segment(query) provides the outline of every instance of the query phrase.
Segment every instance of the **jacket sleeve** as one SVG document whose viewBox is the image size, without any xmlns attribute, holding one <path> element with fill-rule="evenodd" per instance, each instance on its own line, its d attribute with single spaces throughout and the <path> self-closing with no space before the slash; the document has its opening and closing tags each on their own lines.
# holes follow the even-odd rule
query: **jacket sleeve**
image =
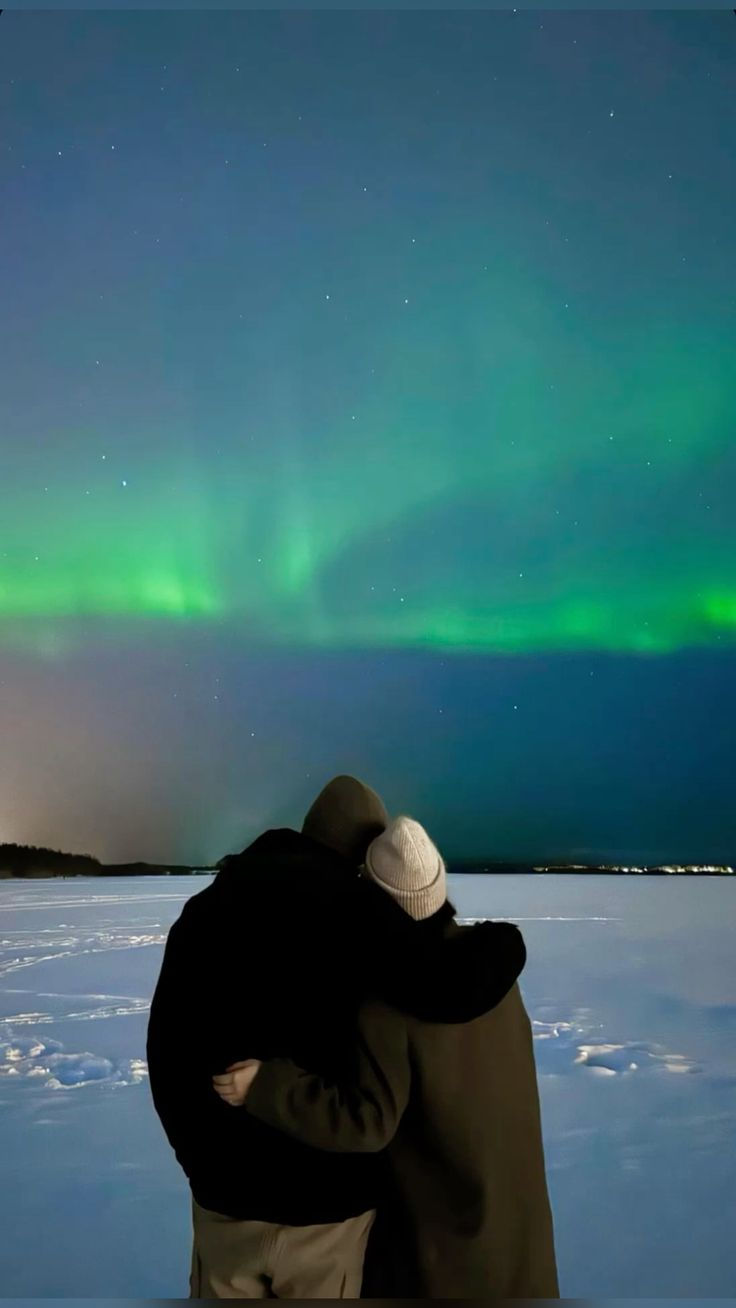
<svg viewBox="0 0 736 1308">
<path fill-rule="evenodd" d="M 384 891 L 367 879 L 357 878 L 348 889 L 352 900 L 342 918 L 354 966 L 360 967 L 365 991 L 388 1004 L 425 1021 L 447 1023 L 469 1022 L 495 1007 L 504 999 L 526 965 L 526 949 L 522 935 L 517 926 L 507 922 L 487 922 L 461 928 L 455 938 L 449 940 L 440 933 L 424 930 Z"/>
<path fill-rule="evenodd" d="M 407 1026 L 401 1014 L 373 1001 L 362 1008 L 359 1018 L 355 1081 L 336 1082 L 308 1072 L 285 1059 L 264 1062 L 253 1083 L 244 1106 L 248 1112 L 263 1122 L 314 1148 L 330 1152 L 379 1152 L 391 1142 L 408 1103 L 411 1075 Z"/>
</svg>

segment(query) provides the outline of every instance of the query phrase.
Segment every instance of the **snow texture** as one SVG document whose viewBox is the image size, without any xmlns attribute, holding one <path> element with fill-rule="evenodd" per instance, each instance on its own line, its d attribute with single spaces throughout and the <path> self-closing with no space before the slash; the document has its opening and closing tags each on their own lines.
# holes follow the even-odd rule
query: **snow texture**
<svg viewBox="0 0 736 1308">
<path fill-rule="evenodd" d="M 543 876 L 453 877 L 450 890 L 462 918 L 511 918 L 524 930 L 529 957 L 521 985 L 533 1026 L 563 1297 L 728 1297 L 736 1288 L 736 970 L 733 957 L 736 898 L 728 879 Z M 190 1249 L 189 1192 L 152 1108 L 145 1064 L 145 1023 L 168 929 L 189 896 L 205 887 L 205 879 L 172 878 L 6 882 L 0 884 L 0 1148 L 5 1183 L 0 1191 L 4 1295 L 23 1298 L 186 1298 Z M 197 1031 L 192 1029 L 191 1047 L 181 1054 L 196 1057 Z"/>
</svg>

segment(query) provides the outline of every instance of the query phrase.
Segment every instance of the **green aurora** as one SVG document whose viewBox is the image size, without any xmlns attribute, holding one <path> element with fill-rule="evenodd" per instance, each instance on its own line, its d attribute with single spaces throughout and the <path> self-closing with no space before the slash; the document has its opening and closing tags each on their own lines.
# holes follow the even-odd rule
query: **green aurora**
<svg viewBox="0 0 736 1308">
<path fill-rule="evenodd" d="M 229 442 L 221 458 L 178 454 L 175 472 L 142 460 L 146 477 L 122 477 L 109 456 L 98 460 L 90 488 L 71 481 L 61 465 L 44 471 L 49 490 L 24 482 L 5 514 L 5 548 L 0 559 L 0 609 L 5 643 L 42 649 L 54 623 L 63 649 L 74 643 L 74 620 L 94 618 L 230 625 L 255 643 L 330 648 L 426 648 L 493 653 L 592 650 L 656 654 L 736 639 L 736 564 L 724 522 L 730 440 L 730 352 L 701 336 L 696 342 L 656 328 L 583 348 L 544 305 L 527 303 L 516 332 L 477 311 L 460 358 L 440 364 L 426 331 L 395 333 L 386 350 L 380 399 L 362 403 L 360 440 L 347 412 L 316 437 L 304 430 L 298 397 L 281 367 L 270 378 L 280 401 L 262 413 L 257 450 Z M 457 406 L 458 378 L 448 369 L 463 367 L 460 388 L 468 401 Z M 692 476 L 705 487 L 692 503 Z M 533 346 L 543 338 L 556 344 L 544 352 Z"/>
</svg>

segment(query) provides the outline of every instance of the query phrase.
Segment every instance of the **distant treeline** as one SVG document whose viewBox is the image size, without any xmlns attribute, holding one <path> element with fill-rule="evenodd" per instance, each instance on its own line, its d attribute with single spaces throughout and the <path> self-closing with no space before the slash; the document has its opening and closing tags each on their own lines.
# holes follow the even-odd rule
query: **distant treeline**
<svg viewBox="0 0 736 1308">
<path fill-rule="evenodd" d="M 100 875 L 102 869 L 98 859 L 88 855 L 75 855 L 40 847 L 11 844 L 0 844 L 0 876 L 6 877 L 11 876 L 22 877 L 68 875 Z"/>
<path fill-rule="evenodd" d="M 170 865 L 151 865 L 143 862 L 115 865 L 103 865 L 94 856 L 67 853 L 57 850 L 6 843 L 0 845 L 0 878 L 35 878 L 80 876 L 109 877 L 152 875 L 189 875 L 210 869 L 194 869 L 188 866 Z"/>
</svg>

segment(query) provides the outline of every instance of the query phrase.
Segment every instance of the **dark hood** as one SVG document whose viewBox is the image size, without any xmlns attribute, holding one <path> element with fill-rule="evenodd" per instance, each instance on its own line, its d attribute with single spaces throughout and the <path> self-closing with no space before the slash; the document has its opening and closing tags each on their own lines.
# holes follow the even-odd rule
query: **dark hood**
<svg viewBox="0 0 736 1308">
<path fill-rule="evenodd" d="M 339 853 L 357 865 L 365 861 L 366 852 L 371 841 L 385 830 L 390 817 L 379 795 L 360 780 L 351 776 L 342 775 L 334 778 L 324 787 L 311 806 L 304 820 L 302 832 L 311 839 Z"/>
</svg>

